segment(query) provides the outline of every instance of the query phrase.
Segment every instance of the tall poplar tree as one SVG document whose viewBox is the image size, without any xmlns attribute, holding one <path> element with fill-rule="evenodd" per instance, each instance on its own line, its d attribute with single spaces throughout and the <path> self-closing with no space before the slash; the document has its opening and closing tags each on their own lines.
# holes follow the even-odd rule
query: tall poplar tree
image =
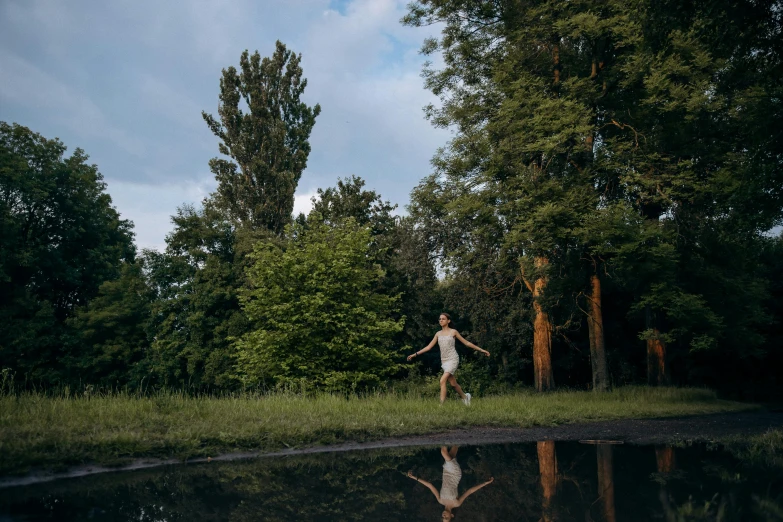
<svg viewBox="0 0 783 522">
<path fill-rule="evenodd" d="M 320 110 L 320 104 L 310 107 L 300 100 L 308 82 L 302 78 L 301 57 L 288 50 L 285 45 L 278 41 L 272 58 L 261 58 L 257 51 L 250 56 L 247 50 L 240 56 L 240 72 L 233 66 L 223 70 L 220 86 L 220 101 L 217 119 L 203 111 L 203 117 L 212 132 L 220 139 L 219 151 L 232 159 L 215 158 L 210 161 L 210 168 L 219 183 L 213 198 L 216 207 L 225 211 L 234 222 L 253 229 L 265 229 L 279 235 L 290 221 L 293 210 L 294 193 L 310 153 L 309 137 Z M 247 105 L 247 111 L 242 110 L 240 103 Z"/>
<path fill-rule="evenodd" d="M 228 339 L 245 334 L 251 327 L 239 305 L 238 292 L 246 282 L 245 270 L 250 264 L 249 254 L 258 240 L 275 242 L 292 219 L 294 193 L 310 152 L 309 137 L 320 109 L 319 105 L 310 107 L 300 100 L 308 82 L 302 77 L 301 59 L 278 41 L 273 56 L 262 59 L 259 53 L 242 52 L 239 68 L 229 67 L 222 71 L 217 118 L 202 112 L 206 124 L 220 140 L 218 147 L 223 157 L 213 158 L 209 163 L 218 183 L 216 191 L 204 200 L 202 210 L 183 206 L 172 219 L 176 228 L 167 238 L 167 248 L 163 254 L 148 253 L 149 278 L 159 297 L 155 305 L 154 321 L 156 333 L 151 352 L 151 368 L 159 384 L 198 388 L 227 388 L 236 385 L 232 344 Z"/>
</svg>

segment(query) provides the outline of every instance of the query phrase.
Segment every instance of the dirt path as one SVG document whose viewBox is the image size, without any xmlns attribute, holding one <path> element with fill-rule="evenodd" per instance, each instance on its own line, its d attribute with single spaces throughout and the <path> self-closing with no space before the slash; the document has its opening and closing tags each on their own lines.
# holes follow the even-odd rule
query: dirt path
<svg viewBox="0 0 783 522">
<path fill-rule="evenodd" d="M 660 419 L 629 419 L 565 425 L 554 427 L 508 428 L 477 427 L 453 430 L 442 433 L 394 438 L 362 443 L 351 442 L 335 445 L 287 449 L 283 451 L 262 453 L 258 452 L 231 453 L 210 458 L 189 459 L 190 463 L 213 461 L 228 461 L 251 458 L 288 456 L 293 455 L 416 446 L 428 446 L 445 444 L 471 445 L 525 442 L 532 442 L 544 440 L 567 441 L 594 440 L 610 440 L 639 445 L 672 443 L 685 441 L 696 442 L 718 441 L 726 437 L 760 434 L 772 428 L 783 428 L 783 412 L 762 411 Z M 98 473 L 135 470 L 180 463 L 174 459 L 139 459 L 122 467 L 82 466 L 60 473 L 34 473 L 26 476 L 0 478 L 0 488 L 44 482 L 58 479 L 79 477 Z"/>
</svg>

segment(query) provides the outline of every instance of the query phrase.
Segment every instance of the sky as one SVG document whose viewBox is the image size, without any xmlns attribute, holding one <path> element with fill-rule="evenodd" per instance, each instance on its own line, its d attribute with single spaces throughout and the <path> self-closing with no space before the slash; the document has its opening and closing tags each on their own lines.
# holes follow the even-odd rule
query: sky
<svg viewBox="0 0 783 522">
<path fill-rule="evenodd" d="M 296 194 L 295 212 L 308 211 L 316 189 L 334 186 L 338 179 L 357 174 L 385 199 L 397 204 L 402 214 L 412 188 L 431 171 L 430 159 L 449 140 L 449 131 L 435 128 L 424 118 L 422 107 L 438 100 L 424 88 L 420 72 L 425 58 L 418 53 L 425 37 L 438 35 L 438 27 L 412 28 L 399 24 L 408 0 L 196 0 L 171 2 L 156 0 L 3 0 L 0 4 L 0 121 L 19 123 L 48 138 L 59 138 L 69 149 L 82 148 L 103 174 L 112 200 L 122 217 L 134 221 L 138 247 L 165 249 L 165 236 L 172 228 L 170 217 L 181 204 L 197 204 L 217 186 L 207 162 L 218 154 L 218 142 L 201 118 L 201 110 L 217 115 L 221 69 L 238 63 L 244 49 L 271 57 L 277 39 L 302 57 L 302 66 L 308 85 L 302 99 L 310 105 L 320 103 L 322 110 L 310 138 L 312 150 Z"/>
</svg>

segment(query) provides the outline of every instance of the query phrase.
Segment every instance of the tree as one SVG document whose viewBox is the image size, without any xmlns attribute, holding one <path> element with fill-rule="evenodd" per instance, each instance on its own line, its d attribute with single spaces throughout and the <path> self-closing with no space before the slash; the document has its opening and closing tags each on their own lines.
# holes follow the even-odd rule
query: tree
<svg viewBox="0 0 783 522">
<path fill-rule="evenodd" d="M 63 157 L 67 147 L 57 139 L 49 140 L 23 126 L 0 123 L 0 280 L 0 366 L 13 369 L 20 380 L 25 379 L 49 386 L 78 383 L 77 366 L 82 364 L 82 347 L 67 341 L 72 332 L 66 327 L 66 320 L 98 294 L 101 283 L 119 276 L 123 261 L 132 262 L 135 254 L 131 222 L 122 219 L 112 205 L 102 176 L 95 165 L 87 164 L 88 156 L 78 147 L 69 158 Z"/>
<path fill-rule="evenodd" d="M 329 226 L 312 213 L 307 228 L 297 224 L 288 227 L 284 245 L 259 241 L 252 256 L 253 264 L 247 273 L 251 288 L 241 293 L 240 300 L 253 328 L 236 342 L 238 372 L 247 385 L 308 385 L 329 390 L 348 390 L 375 386 L 398 371 L 400 350 L 392 346 L 393 336 L 402 330 L 403 321 L 391 317 L 399 308 L 399 297 L 375 293 L 373 289 L 384 275 L 383 270 L 368 257 L 371 234 L 368 228 L 358 226 L 352 217 Z"/>
<path fill-rule="evenodd" d="M 278 41 L 273 56 L 262 60 L 257 50 L 251 57 L 246 50 L 240 57 L 240 74 L 233 66 L 223 70 L 220 86 L 219 120 L 204 112 L 202 114 L 210 129 L 221 140 L 219 147 L 220 153 L 234 160 L 215 158 L 210 161 L 210 167 L 218 182 L 218 188 L 213 197 L 216 208 L 224 211 L 233 222 L 254 229 L 261 229 L 280 234 L 291 219 L 295 191 L 310 152 L 309 137 L 321 107 L 317 104 L 311 108 L 299 100 L 308 82 L 302 78 L 301 55 L 295 55 Z M 249 112 L 244 112 L 240 107 L 241 101 L 246 104 Z"/>
<path fill-rule="evenodd" d="M 233 379 L 233 350 L 230 337 L 240 336 L 247 331 L 248 323 L 239 305 L 238 290 L 245 284 L 244 269 L 249 261 L 237 247 L 243 243 L 237 238 L 237 232 L 207 200 L 204 207 L 198 210 L 188 206 L 181 207 L 172 219 L 176 228 L 166 237 L 167 247 L 164 252 L 145 251 L 147 276 L 156 296 L 153 306 L 153 329 L 155 333 L 150 350 L 150 366 L 157 385 L 188 387 L 198 389 L 229 389 L 237 384 Z"/>
<path fill-rule="evenodd" d="M 434 125 L 455 127 L 456 137 L 436 160 L 437 177 L 427 184 L 451 184 L 439 221 L 465 224 L 456 240 L 472 241 L 492 215 L 506 230 L 501 243 L 508 252 L 517 252 L 526 285 L 533 293 L 535 382 L 544 389 L 551 376 L 547 347 L 551 348 L 553 305 L 569 295 L 588 295 L 588 331 L 596 390 L 607 385 L 601 353 L 604 304 L 601 277 L 617 276 L 632 295 L 629 319 L 643 321 L 641 336 L 647 343 L 649 382 L 662 383 L 670 379 L 669 362 L 679 360 L 679 373 L 706 353 L 745 352 L 732 338 L 741 331 L 758 348 L 757 330 L 765 320 L 758 307 L 764 298 L 755 258 L 747 253 L 761 248 L 758 236 L 781 220 L 780 141 L 769 141 L 781 131 L 772 121 L 781 114 L 779 82 L 770 81 L 770 72 L 781 70 L 780 13 L 774 2 L 733 1 L 687 4 L 639 2 L 475 2 L 456 0 L 444 2 L 421 1 L 411 4 L 406 24 L 444 23 L 442 38 L 425 42 L 424 53 L 443 51 L 444 68 L 424 71 L 428 86 L 442 101 L 441 107 L 427 109 Z M 719 293 L 735 295 L 742 314 L 726 311 Z M 580 272 L 588 274 L 589 283 L 573 284 Z M 418 199 L 432 206 L 434 198 L 425 194 Z M 741 253 L 727 261 L 725 251 Z M 455 238 L 441 237 L 443 248 Z M 453 256 L 454 248 L 441 249 Z"/>
<path fill-rule="evenodd" d="M 257 241 L 272 242 L 292 219 L 294 193 L 310 152 L 309 137 L 321 106 L 309 107 L 299 100 L 308 82 L 302 78 L 301 59 L 278 41 L 273 57 L 262 59 L 257 51 L 251 56 L 246 50 L 240 57 L 240 71 L 233 67 L 222 70 L 218 118 L 202 113 L 207 125 L 220 140 L 219 152 L 231 159 L 213 158 L 209 165 L 218 183 L 217 190 L 203 201 L 201 210 L 183 206 L 172 219 L 176 228 L 167 238 L 167 249 L 163 254 L 148 253 L 149 278 L 159 297 L 155 305 L 155 338 L 151 348 L 152 368 L 160 385 L 227 389 L 236 386 L 232 339 L 248 332 L 249 324 L 240 307 L 237 293 L 245 284 L 245 270 L 251 262 L 247 256 Z"/>
<path fill-rule="evenodd" d="M 534 383 L 538 390 L 547 390 L 555 386 L 551 359 L 553 326 L 550 314 L 558 290 L 550 288 L 552 267 L 558 272 L 574 247 L 572 230 L 596 202 L 588 178 L 574 160 L 585 152 L 585 137 L 591 133 L 592 114 L 582 93 L 590 88 L 585 80 L 561 83 L 562 50 L 554 27 L 561 10 L 546 2 L 528 5 L 457 2 L 442 3 L 420 2 L 412 5 L 407 22 L 414 25 L 438 21 L 447 23 L 442 40 L 425 43 L 425 52 L 443 51 L 446 64 L 444 70 L 427 72 L 427 84 L 443 101 L 441 109 L 429 109 L 435 125 L 456 125 L 460 132 L 434 163 L 442 174 L 442 182 L 454 184 L 460 199 L 450 206 L 457 212 L 476 214 L 467 224 L 478 234 L 493 221 L 503 229 L 501 242 L 504 256 L 510 255 L 519 259 L 519 277 L 532 294 Z"/>
<path fill-rule="evenodd" d="M 379 280 L 376 291 L 388 296 L 401 295 L 399 317 L 405 317 L 405 327 L 396 338 L 398 345 L 415 345 L 430 337 L 434 322 L 441 310 L 433 261 L 429 247 L 412 219 L 392 215 L 397 206 L 383 200 L 375 191 L 364 189 L 365 182 L 361 177 L 352 176 L 345 179 L 338 179 L 337 186 L 318 190 L 317 196 L 313 198 L 312 219 L 322 219 L 328 223 L 338 222 L 347 218 L 353 218 L 361 226 L 369 226 L 371 231 L 370 256 L 385 272 L 385 277 Z"/>
<path fill-rule="evenodd" d="M 147 379 L 149 383 L 149 359 L 151 307 L 153 296 L 144 276 L 142 259 L 135 262 L 122 264 L 119 278 L 106 281 L 99 287 L 98 294 L 85 306 L 77 310 L 73 317 L 68 320 L 68 325 L 76 332 L 72 342 L 78 347 L 79 357 L 75 364 L 80 382 L 111 389 L 121 388 L 140 389 Z"/>
<path fill-rule="evenodd" d="M 337 186 L 317 190 L 317 195 L 312 198 L 313 208 L 311 212 L 318 215 L 326 222 L 336 222 L 352 216 L 360 226 L 370 226 L 372 236 L 379 238 L 395 227 L 395 219 L 393 213 L 397 206 L 383 201 L 380 195 L 371 190 L 364 190 L 365 182 L 361 177 L 351 176 L 345 179 L 338 179 Z"/>
<path fill-rule="evenodd" d="M 646 244 L 637 241 L 637 252 L 653 252 L 662 263 L 652 271 L 640 271 L 627 262 L 625 272 L 633 270 L 637 297 L 634 310 L 645 318 L 644 338 L 648 348 L 648 381 L 655 384 L 669 380 L 669 362 L 679 359 L 692 364 L 711 352 L 722 357 L 754 352 L 761 345 L 757 331 L 765 319 L 759 308 L 764 298 L 754 253 L 762 249 L 761 235 L 781 220 L 780 181 L 778 177 L 783 158 L 779 144 L 768 140 L 781 130 L 767 116 L 780 113 L 780 85 L 769 82 L 770 71 L 781 69 L 779 9 L 771 2 L 728 1 L 688 4 L 639 2 L 635 7 L 639 20 L 645 21 L 623 37 L 628 50 L 615 64 L 616 102 L 609 128 L 614 130 L 603 139 L 612 155 L 605 163 L 618 173 L 623 195 L 641 214 Z M 726 296 L 731 295 L 731 309 L 725 308 Z"/>
</svg>

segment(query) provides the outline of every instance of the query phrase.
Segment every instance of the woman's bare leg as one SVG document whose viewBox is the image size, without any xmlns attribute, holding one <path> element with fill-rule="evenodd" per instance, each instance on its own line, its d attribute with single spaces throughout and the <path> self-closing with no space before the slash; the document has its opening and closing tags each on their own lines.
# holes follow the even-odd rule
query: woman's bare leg
<svg viewBox="0 0 783 522">
<path fill-rule="evenodd" d="M 453 446 L 448 452 L 451 458 L 456 458 L 458 447 L 459 446 Z"/>
<path fill-rule="evenodd" d="M 453 458 L 450 451 L 448 450 L 446 446 L 442 446 L 441 449 L 441 453 L 445 461 L 451 461 Z"/>
<path fill-rule="evenodd" d="M 451 374 L 444 372 L 440 379 L 440 403 L 442 404 L 445 402 L 447 394 L 447 389 L 446 385 Z"/>
<path fill-rule="evenodd" d="M 457 392 L 462 399 L 465 399 L 466 395 L 465 394 L 453 375 L 449 374 L 448 381 L 451 385 Z"/>
</svg>

